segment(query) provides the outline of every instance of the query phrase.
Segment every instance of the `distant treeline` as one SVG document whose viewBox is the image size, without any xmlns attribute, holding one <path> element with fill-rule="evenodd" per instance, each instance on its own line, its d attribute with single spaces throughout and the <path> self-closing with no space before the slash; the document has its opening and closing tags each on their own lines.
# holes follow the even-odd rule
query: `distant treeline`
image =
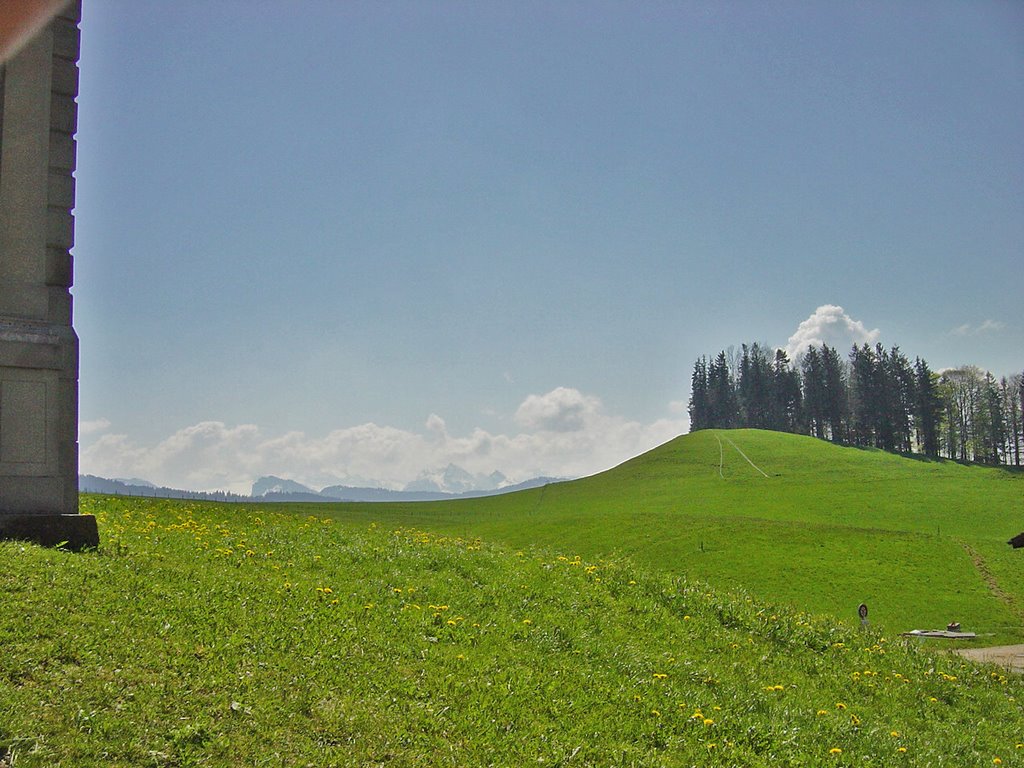
<svg viewBox="0 0 1024 768">
<path fill-rule="evenodd" d="M 255 498 L 224 491 L 192 491 L 148 485 L 142 485 L 85 474 L 79 476 L 79 491 L 83 493 L 95 493 L 113 495 L 210 501 L 237 503 L 258 501 Z"/>
<path fill-rule="evenodd" d="M 783 350 L 771 350 L 756 343 L 721 352 L 713 359 L 702 357 L 694 364 L 689 405 L 691 429 L 748 427 L 807 434 L 842 444 L 986 463 L 1020 466 L 1024 435 L 1024 385 L 1020 374 L 998 380 L 991 374 L 971 365 L 935 373 L 920 356 L 912 363 L 898 348 L 855 344 L 846 360 L 832 346 L 810 347 L 794 365 Z"/>
</svg>

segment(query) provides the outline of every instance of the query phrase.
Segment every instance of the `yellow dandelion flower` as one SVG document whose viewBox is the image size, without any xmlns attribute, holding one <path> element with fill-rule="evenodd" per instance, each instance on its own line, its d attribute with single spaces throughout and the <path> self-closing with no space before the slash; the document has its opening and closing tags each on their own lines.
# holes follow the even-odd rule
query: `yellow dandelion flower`
<svg viewBox="0 0 1024 768">
<path fill-rule="evenodd" d="M 897 752 L 902 754 L 907 752 L 907 748 L 902 746 L 897 748 Z"/>
<path fill-rule="evenodd" d="M 527 618 L 528 619 L 523 619 L 522 622 L 525 625 L 532 625 L 533 621 L 532 620 Z"/>
<path fill-rule="evenodd" d="M 993 758 L 993 764 L 998 765 L 1002 765 L 1002 761 L 998 756 Z"/>
<path fill-rule="evenodd" d="M 900 736 L 899 732 L 895 730 L 894 730 L 889 734 L 893 737 L 896 738 Z"/>
<path fill-rule="evenodd" d="M 660 711 L 656 709 L 652 709 L 651 712 L 652 715 L 659 718 L 662 716 Z"/>
<path fill-rule="evenodd" d="M 664 673 L 654 673 L 653 675 L 654 679 L 661 680 L 666 679 L 668 675 Z"/>
<path fill-rule="evenodd" d="M 834 747 L 829 750 L 829 754 L 834 755 L 838 755 L 842 754 L 842 749 L 837 747 Z"/>
<path fill-rule="evenodd" d="M 816 714 L 819 716 L 827 715 L 828 714 L 828 710 L 823 709 L 819 709 Z"/>
<path fill-rule="evenodd" d="M 845 704 L 841 702 L 837 702 L 835 705 L 838 710 L 843 710 L 847 709 Z"/>
<path fill-rule="evenodd" d="M 709 726 L 714 725 L 714 720 L 710 718 L 704 718 L 702 722 L 704 726 Z"/>
</svg>

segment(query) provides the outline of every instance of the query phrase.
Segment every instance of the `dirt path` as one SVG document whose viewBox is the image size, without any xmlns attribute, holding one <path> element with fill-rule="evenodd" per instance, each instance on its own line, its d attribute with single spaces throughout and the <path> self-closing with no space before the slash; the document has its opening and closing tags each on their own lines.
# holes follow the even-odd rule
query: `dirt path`
<svg viewBox="0 0 1024 768">
<path fill-rule="evenodd" d="M 975 549 L 965 542 L 959 541 L 960 545 L 968 555 L 978 573 L 984 581 L 992 596 L 1004 604 L 1019 619 L 1024 620 L 1024 614 L 1016 603 L 1014 596 L 1003 590 L 992 573 L 982 555 Z"/>
<path fill-rule="evenodd" d="M 1024 672 L 1024 643 L 1015 645 L 997 646 L 982 648 L 958 649 L 953 652 L 969 660 L 995 664 L 1003 668 L 1016 672 Z"/>
<path fill-rule="evenodd" d="M 980 662 L 991 663 L 1015 672 L 1024 672 L 1024 644 L 958 649 L 952 651 L 967 659 Z M 1024 614 L 1012 595 L 1003 590 L 981 554 L 967 543 L 959 540 L 960 545 L 964 550 L 993 597 L 1003 603 L 1019 619 L 1024 620 Z"/>
</svg>

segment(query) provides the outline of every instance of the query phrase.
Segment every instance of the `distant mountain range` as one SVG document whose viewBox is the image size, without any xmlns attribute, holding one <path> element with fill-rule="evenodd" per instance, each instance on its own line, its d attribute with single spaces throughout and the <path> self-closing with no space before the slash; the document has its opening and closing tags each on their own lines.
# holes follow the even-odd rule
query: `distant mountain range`
<svg viewBox="0 0 1024 768">
<path fill-rule="evenodd" d="M 138 479 L 124 480 L 109 479 L 91 475 L 79 475 L 79 491 L 85 493 L 95 493 L 111 495 L 139 496 L 163 498 L 239 502 L 250 502 L 256 500 L 249 496 L 221 491 L 209 492 L 190 491 L 165 487 L 159 487 L 147 481 Z"/>
<path fill-rule="evenodd" d="M 383 488 L 336 485 L 316 490 L 293 480 L 272 476 L 261 477 L 254 483 L 249 496 L 225 492 L 202 492 L 160 487 L 141 479 L 108 479 L 90 475 L 79 475 L 79 490 L 85 493 L 240 502 L 327 502 L 344 501 L 361 502 L 424 501 L 480 497 L 507 493 L 559 482 L 565 478 L 539 477 L 512 485 L 502 473 L 496 471 L 488 475 L 474 475 L 451 463 L 446 468 L 433 472 L 425 472 L 400 491 Z"/>
<path fill-rule="evenodd" d="M 323 488 L 319 491 L 294 481 L 273 476 L 260 477 L 252 486 L 251 495 L 254 499 L 265 501 L 357 501 L 364 502 L 441 500 L 466 497 L 470 498 L 500 494 L 541 486 L 560 481 L 560 478 L 540 477 L 515 484 L 510 483 L 501 472 L 496 471 L 488 475 L 474 475 L 453 463 L 443 469 L 432 472 L 424 472 L 415 480 L 409 483 L 401 490 L 393 490 L 384 488 L 336 485 Z"/>
</svg>

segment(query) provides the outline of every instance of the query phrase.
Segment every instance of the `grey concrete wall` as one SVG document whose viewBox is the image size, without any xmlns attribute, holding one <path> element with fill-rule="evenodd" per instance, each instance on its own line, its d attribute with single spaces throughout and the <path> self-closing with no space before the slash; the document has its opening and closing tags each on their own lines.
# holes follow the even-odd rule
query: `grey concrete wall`
<svg viewBox="0 0 1024 768">
<path fill-rule="evenodd" d="M 12 59 L 0 66 L 0 514 L 72 514 L 77 512 L 77 470 L 78 341 L 72 327 L 72 267 L 75 148 L 77 113 L 80 1 L 72 3 Z"/>
</svg>

